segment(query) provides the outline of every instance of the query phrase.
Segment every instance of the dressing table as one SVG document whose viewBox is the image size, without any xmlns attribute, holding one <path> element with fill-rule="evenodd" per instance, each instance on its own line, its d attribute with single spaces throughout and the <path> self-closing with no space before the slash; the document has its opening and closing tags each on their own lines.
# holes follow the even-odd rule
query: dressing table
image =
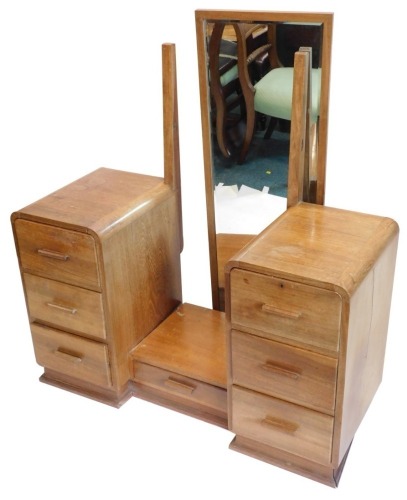
<svg viewBox="0 0 407 500">
<path fill-rule="evenodd" d="M 352 440 L 381 380 L 382 375 L 398 236 L 398 225 L 391 219 L 323 206 L 326 143 L 328 76 L 322 81 L 318 163 L 313 179 L 309 178 L 308 138 L 309 53 L 303 51 L 296 55 L 288 184 L 287 210 L 258 235 L 227 235 L 224 247 L 217 242 L 213 226 L 213 184 L 208 168 L 211 152 L 207 79 L 204 47 L 206 23 L 230 17 L 230 12 L 196 11 L 202 101 L 205 167 L 210 189 L 208 196 L 208 226 L 211 248 L 220 252 L 211 255 L 214 307 L 210 309 L 182 301 L 180 255 L 183 247 L 176 82 L 175 46 L 163 45 L 164 146 L 164 174 L 163 178 L 101 168 L 13 214 L 11 218 L 36 360 L 45 369 L 40 381 L 119 407 L 131 396 L 139 397 L 231 430 L 235 435 L 230 448 L 331 486 L 337 486 Z M 332 16 L 325 14 L 316 19 L 324 23 L 323 63 L 328 75 Z M 234 21 L 253 21 L 253 13 L 234 13 Z M 309 199 L 303 183 L 315 183 L 315 199 Z M 219 281 L 223 285 L 225 310 L 219 306 Z M 256 13 L 256 21 L 270 21 L 268 13 Z M 309 20 L 308 15 L 291 14 L 293 21 Z M 287 14 L 277 13 L 277 20 L 286 19 Z"/>
</svg>

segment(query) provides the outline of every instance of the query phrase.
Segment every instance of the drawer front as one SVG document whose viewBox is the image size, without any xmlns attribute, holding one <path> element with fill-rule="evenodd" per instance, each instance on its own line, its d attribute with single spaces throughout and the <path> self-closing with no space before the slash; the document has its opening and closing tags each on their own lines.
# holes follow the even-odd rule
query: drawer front
<svg viewBox="0 0 407 500">
<path fill-rule="evenodd" d="M 259 335 L 266 337 L 278 337 L 336 352 L 338 350 L 341 308 L 341 298 L 337 293 L 322 289 L 247 271 L 236 269 L 231 271 L 231 316 L 232 324 L 242 329 L 248 328 L 257 330 Z"/>
<path fill-rule="evenodd" d="M 164 392 L 171 398 L 186 400 L 200 404 L 211 408 L 215 410 L 220 414 L 225 414 L 227 410 L 227 397 L 226 390 L 182 375 L 143 363 L 136 361 L 133 364 L 133 380 L 141 384 L 152 387 Z"/>
<path fill-rule="evenodd" d="M 231 430 L 237 434 L 322 464 L 329 464 L 331 460 L 333 425 L 333 417 L 264 395 L 234 386 L 232 390 L 232 407 Z"/>
<path fill-rule="evenodd" d="M 24 280 L 29 311 L 30 320 L 44 323 L 67 330 L 92 336 L 102 339 L 106 339 L 106 331 L 103 310 L 102 298 L 99 292 L 92 291 L 29 274 L 24 273 Z"/>
<path fill-rule="evenodd" d="M 110 371 L 107 346 L 91 340 L 81 338 L 71 334 L 58 331 L 35 324 L 31 324 L 31 329 L 37 363 L 44 367 L 88 382 L 96 385 L 108 387 L 112 386 Z"/>
<path fill-rule="evenodd" d="M 336 359 L 248 334 L 233 330 L 231 334 L 232 362 L 232 383 L 315 409 L 334 413 L 337 364 Z"/>
<path fill-rule="evenodd" d="M 100 289 L 100 283 L 97 263 L 95 241 L 91 235 L 64 229 L 54 226 L 37 223 L 20 219 L 16 219 L 15 226 L 21 265 L 24 270 L 71 284 L 96 289 Z"/>
</svg>

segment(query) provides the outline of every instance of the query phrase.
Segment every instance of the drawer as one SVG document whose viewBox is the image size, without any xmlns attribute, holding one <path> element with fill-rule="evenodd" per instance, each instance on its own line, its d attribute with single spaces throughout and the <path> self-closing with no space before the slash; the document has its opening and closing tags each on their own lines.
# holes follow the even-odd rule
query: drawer
<svg viewBox="0 0 407 500">
<path fill-rule="evenodd" d="M 334 413 L 337 366 L 337 360 L 330 357 L 237 331 L 232 331 L 231 335 L 232 361 L 232 383 L 315 409 Z"/>
<path fill-rule="evenodd" d="M 80 379 L 84 380 L 92 384 L 108 387 L 112 386 L 107 346 L 94 341 L 75 336 L 71 334 L 58 331 L 32 323 L 31 329 L 37 363 L 46 368 Z"/>
<path fill-rule="evenodd" d="M 180 400 L 184 400 L 186 404 L 194 403 L 208 407 L 221 414 L 227 413 L 227 394 L 225 389 L 202 382 L 195 379 L 177 374 L 173 372 L 140 362 L 136 361 L 133 364 L 133 380 L 139 383 L 153 388 L 165 393 L 165 395 L 171 399 Z"/>
<path fill-rule="evenodd" d="M 67 330 L 92 336 L 103 339 L 107 338 L 103 310 L 102 298 L 100 293 L 29 274 L 24 273 L 23 278 L 25 284 L 30 320 L 44 323 Z"/>
<path fill-rule="evenodd" d="M 231 318 L 232 324 L 240 329 L 256 330 L 256 334 L 271 338 L 278 337 L 296 343 L 306 344 L 330 351 L 338 352 L 341 309 L 341 297 L 335 292 L 247 271 L 234 268 L 231 273 Z"/>
<path fill-rule="evenodd" d="M 308 459 L 321 464 L 329 464 L 331 460 L 333 425 L 333 417 L 284 401 L 234 386 L 232 386 L 232 405 L 231 430 L 239 435 Z"/>
<path fill-rule="evenodd" d="M 16 219 L 15 226 L 20 262 L 23 270 L 71 284 L 96 289 L 100 289 L 100 283 L 97 262 L 95 241 L 91 235 L 64 229 L 54 226 L 42 224 L 21 219 Z"/>
</svg>

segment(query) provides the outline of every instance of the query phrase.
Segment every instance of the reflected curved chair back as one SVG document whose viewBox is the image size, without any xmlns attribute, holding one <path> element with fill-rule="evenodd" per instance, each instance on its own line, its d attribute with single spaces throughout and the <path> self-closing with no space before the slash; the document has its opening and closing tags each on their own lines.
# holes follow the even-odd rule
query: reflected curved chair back
<svg viewBox="0 0 407 500">
<path fill-rule="evenodd" d="M 293 82 L 294 66 L 282 67 L 278 54 L 277 39 L 276 34 L 277 26 L 273 24 L 267 25 L 268 35 L 268 43 L 262 47 L 252 51 L 252 37 L 259 25 L 252 24 L 234 23 L 238 50 L 238 70 L 240 83 L 246 106 L 246 127 L 239 156 L 239 163 L 244 162 L 252 140 L 256 124 L 256 119 L 259 114 L 269 117 L 269 124 L 264 138 L 270 138 L 278 119 L 291 121 L 292 105 Z M 314 125 L 315 132 L 314 137 L 318 137 L 316 130 L 318 121 L 321 84 L 321 69 L 317 67 L 311 69 L 311 121 Z M 253 82 L 251 67 L 266 51 L 268 55 L 271 69 L 257 82 Z"/>
<path fill-rule="evenodd" d="M 244 102 L 240 88 L 240 82 L 238 77 L 237 54 L 237 45 L 234 41 L 230 41 L 223 38 L 226 23 L 220 22 L 213 23 L 208 43 L 209 67 L 209 76 L 211 100 L 211 119 L 216 135 L 217 143 L 222 154 L 226 158 L 231 156 L 232 147 L 230 139 L 227 132 L 241 119 L 245 112 Z M 239 113 L 234 112 L 239 108 Z"/>
<path fill-rule="evenodd" d="M 240 124 L 246 121 L 246 103 L 241 87 L 241 82 L 238 71 L 238 52 L 235 32 L 232 24 L 224 22 L 215 22 L 210 24 L 208 31 L 209 81 L 211 100 L 211 115 L 212 129 L 215 133 L 217 144 L 221 153 L 225 158 L 229 158 L 241 148 L 241 135 Z M 248 51 L 255 54 L 254 65 L 250 64 L 250 80 L 256 82 L 270 70 L 270 61 L 277 64 L 271 45 L 268 41 L 266 25 L 254 25 L 255 29 L 250 37 Z"/>
</svg>

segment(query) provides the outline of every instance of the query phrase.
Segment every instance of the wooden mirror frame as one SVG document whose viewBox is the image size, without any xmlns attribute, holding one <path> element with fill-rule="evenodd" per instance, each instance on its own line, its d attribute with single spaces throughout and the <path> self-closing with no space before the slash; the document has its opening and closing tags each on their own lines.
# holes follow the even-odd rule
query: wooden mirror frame
<svg viewBox="0 0 407 500">
<path fill-rule="evenodd" d="M 219 281 L 217 240 L 215 220 L 214 189 L 213 177 L 210 110 L 210 91 L 208 81 L 208 57 L 206 39 L 206 29 L 207 23 L 219 21 L 228 22 L 256 22 L 263 23 L 272 22 L 321 23 L 323 27 L 322 33 L 320 110 L 319 117 L 317 170 L 314 189 L 315 195 L 315 203 L 324 205 L 326 166 L 328 117 L 331 56 L 333 17 L 333 13 L 310 12 L 250 11 L 196 10 L 195 15 L 198 57 L 200 96 L 204 161 L 208 235 L 213 309 L 222 309 L 221 305 Z"/>
</svg>

